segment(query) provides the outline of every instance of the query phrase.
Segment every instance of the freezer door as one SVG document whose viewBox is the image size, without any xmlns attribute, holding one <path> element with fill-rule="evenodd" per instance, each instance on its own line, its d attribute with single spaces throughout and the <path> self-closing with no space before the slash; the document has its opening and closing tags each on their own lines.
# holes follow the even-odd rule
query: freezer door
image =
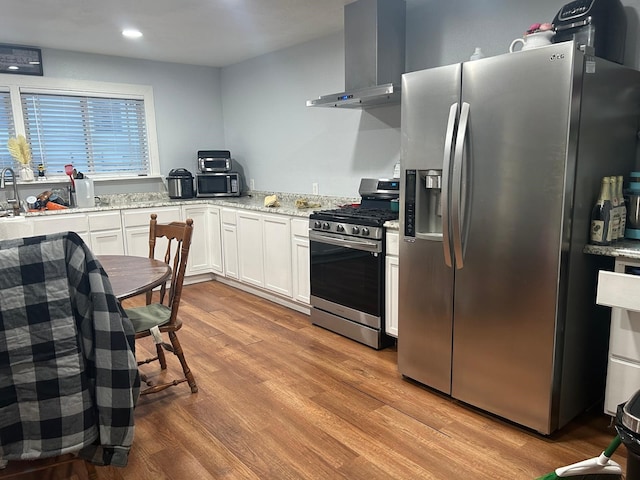
<svg viewBox="0 0 640 480">
<path fill-rule="evenodd" d="M 413 236 L 401 236 L 399 263 L 399 310 L 398 361 L 399 371 L 404 375 L 448 394 L 451 387 L 451 357 L 454 271 L 445 264 L 444 248 L 450 248 L 442 234 L 422 234 L 418 232 Z M 442 170 L 446 139 L 453 136 L 447 134 L 452 106 L 459 102 L 462 65 L 458 64 L 403 75 L 401 112 L 402 118 L 402 161 L 403 187 L 401 191 L 400 231 L 404 234 L 406 218 L 407 170 L 416 170 L 414 186 L 417 199 L 414 215 L 420 219 L 423 215 L 421 208 L 427 210 L 424 202 L 418 201 L 427 195 L 422 174 L 430 169 Z M 452 117 L 455 121 L 455 108 Z"/>
<path fill-rule="evenodd" d="M 451 106 L 459 101 L 462 64 L 456 64 L 436 68 L 408 73 L 402 75 L 401 132 L 401 160 L 403 168 L 420 170 L 435 169 L 442 169 L 443 159 L 444 143 L 447 131 L 447 122 Z"/>
<path fill-rule="evenodd" d="M 570 228 L 564 192 L 573 190 L 574 162 L 566 162 L 570 135 L 569 126 L 572 115 L 577 117 L 577 109 L 571 110 L 571 98 L 574 91 L 573 43 L 561 44 L 465 63 L 462 75 L 462 102 L 469 104 L 469 121 L 463 158 L 461 230 L 464 265 L 456 274 L 454 297 L 454 322 L 452 396 L 463 401 L 544 433 L 550 430 L 556 337 L 556 325 L 563 228 Z"/>
</svg>

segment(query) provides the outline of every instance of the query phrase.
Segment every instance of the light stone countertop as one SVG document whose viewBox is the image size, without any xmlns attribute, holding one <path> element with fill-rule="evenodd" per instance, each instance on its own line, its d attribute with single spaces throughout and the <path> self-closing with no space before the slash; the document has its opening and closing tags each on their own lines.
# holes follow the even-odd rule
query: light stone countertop
<svg viewBox="0 0 640 480">
<path fill-rule="evenodd" d="M 360 200 L 349 197 L 337 197 L 253 191 L 249 195 L 238 197 L 228 197 L 181 199 L 170 199 L 166 193 L 142 193 L 111 195 L 99 195 L 100 202 L 96 207 L 82 208 L 72 208 L 61 210 L 31 212 L 23 213 L 24 216 L 29 217 L 60 215 L 76 213 L 97 212 L 131 209 L 189 205 L 210 205 L 251 210 L 292 216 L 307 217 L 314 211 L 335 208 L 344 204 L 350 204 Z M 264 207 L 265 196 L 276 194 L 281 206 L 277 207 Z M 297 208 L 295 204 L 297 199 L 305 199 L 310 203 L 319 203 L 320 207 L 304 208 Z"/>
<path fill-rule="evenodd" d="M 640 240 L 632 240 L 626 239 L 616 243 L 616 244 L 609 246 L 586 245 L 583 252 L 589 254 L 613 257 L 624 257 L 636 259 L 640 259 Z"/>
<path fill-rule="evenodd" d="M 392 220 L 384 223 L 384 227 L 385 227 L 390 230 L 399 230 L 399 220 Z"/>
</svg>

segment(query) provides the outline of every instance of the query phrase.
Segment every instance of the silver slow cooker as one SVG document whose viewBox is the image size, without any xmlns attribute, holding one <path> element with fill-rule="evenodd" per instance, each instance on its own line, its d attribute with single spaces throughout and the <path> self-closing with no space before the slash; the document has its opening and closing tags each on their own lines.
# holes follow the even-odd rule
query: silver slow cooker
<svg viewBox="0 0 640 480">
<path fill-rule="evenodd" d="M 187 170 L 183 168 L 174 169 L 169 172 L 167 179 L 168 194 L 170 198 L 176 198 L 180 199 L 189 198 L 193 198 L 194 196 L 193 175 Z"/>
</svg>

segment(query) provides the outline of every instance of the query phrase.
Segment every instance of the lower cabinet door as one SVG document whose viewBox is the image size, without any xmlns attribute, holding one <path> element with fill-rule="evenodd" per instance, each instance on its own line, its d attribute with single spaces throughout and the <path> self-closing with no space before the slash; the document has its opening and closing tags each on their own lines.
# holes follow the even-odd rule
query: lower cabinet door
<svg viewBox="0 0 640 480">
<path fill-rule="evenodd" d="M 606 383 L 604 412 L 615 417 L 618 405 L 627 401 L 640 389 L 640 364 L 609 356 Z"/>
<path fill-rule="evenodd" d="M 236 225 L 223 223 L 222 228 L 222 236 L 224 259 L 223 258 L 224 268 L 224 276 L 230 278 L 239 279 L 237 236 Z"/>
<path fill-rule="evenodd" d="M 92 251 L 97 255 L 123 255 L 125 252 L 122 230 L 106 230 L 108 231 L 91 232 L 90 234 Z"/>
<path fill-rule="evenodd" d="M 290 218 L 285 216 L 264 215 L 262 219 L 263 225 L 264 263 L 264 285 L 266 289 L 288 297 L 292 297 L 292 270 L 291 247 L 291 231 Z"/>
<path fill-rule="evenodd" d="M 210 262 L 211 268 L 215 274 L 224 275 L 223 250 L 222 231 L 220 207 L 209 206 L 208 213 L 208 227 Z"/>
<path fill-rule="evenodd" d="M 206 205 L 202 205 L 195 207 L 183 207 L 183 217 L 185 221 L 190 217 L 193 221 L 193 232 L 187 265 L 186 276 L 210 271 L 209 237 L 208 222 L 208 210 Z"/>
<path fill-rule="evenodd" d="M 140 226 L 138 227 L 129 227 L 125 229 L 126 252 L 129 255 L 147 257 L 149 256 L 149 226 Z"/>
<path fill-rule="evenodd" d="M 263 227 L 261 215 L 253 212 L 243 212 L 237 211 L 237 230 L 238 252 L 239 272 L 241 281 L 258 287 L 264 287 L 263 240 Z"/>
<path fill-rule="evenodd" d="M 293 298 L 298 301 L 306 304 L 310 304 L 310 267 L 309 238 L 294 236 L 292 241 L 293 281 Z"/>
</svg>

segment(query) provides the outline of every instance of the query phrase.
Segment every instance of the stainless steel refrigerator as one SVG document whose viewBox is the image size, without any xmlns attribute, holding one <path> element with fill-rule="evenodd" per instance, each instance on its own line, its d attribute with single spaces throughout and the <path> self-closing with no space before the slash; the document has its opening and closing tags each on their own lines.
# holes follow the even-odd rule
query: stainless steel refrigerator
<svg viewBox="0 0 640 480">
<path fill-rule="evenodd" d="M 608 335 L 608 313 L 595 305 L 595 280 L 600 258 L 582 253 L 588 240 L 590 213 L 597 196 L 602 175 L 626 174 L 634 168 L 638 127 L 640 72 L 578 52 L 570 42 L 402 75 L 402 180 L 400 225 L 398 365 L 402 374 L 459 400 L 548 435 L 603 397 Z"/>
</svg>

